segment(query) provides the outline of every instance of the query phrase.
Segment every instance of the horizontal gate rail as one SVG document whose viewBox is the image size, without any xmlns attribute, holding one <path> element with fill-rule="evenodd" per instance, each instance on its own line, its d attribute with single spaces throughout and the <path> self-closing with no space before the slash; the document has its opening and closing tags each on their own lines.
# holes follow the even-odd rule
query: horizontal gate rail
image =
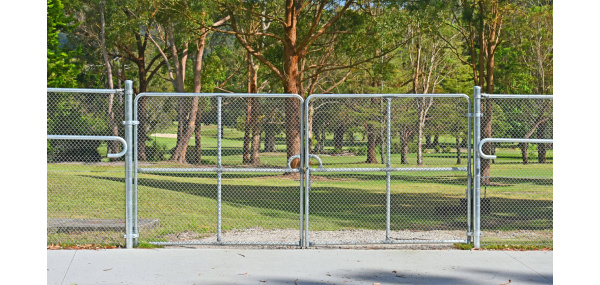
<svg viewBox="0 0 600 285">
<path fill-rule="evenodd" d="M 385 241 L 380 240 L 359 242 L 342 242 L 338 241 L 326 242 L 319 242 L 317 243 L 313 242 L 309 242 L 310 245 L 357 245 L 380 244 L 442 244 L 467 243 L 467 239 L 456 239 L 452 240 L 383 240 Z"/>
<path fill-rule="evenodd" d="M 139 168 L 137 172 L 144 173 L 151 173 L 168 172 L 187 173 L 210 172 L 229 172 L 233 173 L 248 172 L 276 172 L 297 173 L 301 171 L 297 169 L 291 169 L 269 168 Z"/>
<path fill-rule="evenodd" d="M 62 93 L 88 93 L 105 94 L 122 93 L 126 90 L 124 89 L 88 89 L 68 88 L 47 88 L 47 92 Z"/>
<path fill-rule="evenodd" d="M 526 95 L 520 94 L 489 94 L 483 93 L 482 92 L 481 97 L 485 98 L 496 99 L 553 99 L 553 95 L 530 95 L 524 94 Z"/>
<path fill-rule="evenodd" d="M 436 172 L 459 171 L 467 171 L 467 167 L 440 167 L 438 168 L 311 168 L 310 171 L 313 172 L 418 172 L 422 171 L 429 172 Z"/>
</svg>

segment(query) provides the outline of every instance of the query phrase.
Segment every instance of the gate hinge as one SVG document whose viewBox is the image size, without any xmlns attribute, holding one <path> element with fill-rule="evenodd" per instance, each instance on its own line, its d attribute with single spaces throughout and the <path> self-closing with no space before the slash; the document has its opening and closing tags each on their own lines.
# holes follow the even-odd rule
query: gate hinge
<svg viewBox="0 0 600 285">
<path fill-rule="evenodd" d="M 125 125 L 138 125 L 139 123 L 139 121 L 123 121 L 122 124 Z"/>
<path fill-rule="evenodd" d="M 473 236 L 473 232 L 467 232 L 467 236 Z"/>
<path fill-rule="evenodd" d="M 470 117 L 482 117 L 482 113 L 467 113 L 467 115 L 465 116 Z"/>
<path fill-rule="evenodd" d="M 138 238 L 139 236 L 139 234 L 130 234 L 130 237 L 133 238 Z M 126 235 L 125 233 L 124 238 L 128 238 L 127 233 Z"/>
</svg>

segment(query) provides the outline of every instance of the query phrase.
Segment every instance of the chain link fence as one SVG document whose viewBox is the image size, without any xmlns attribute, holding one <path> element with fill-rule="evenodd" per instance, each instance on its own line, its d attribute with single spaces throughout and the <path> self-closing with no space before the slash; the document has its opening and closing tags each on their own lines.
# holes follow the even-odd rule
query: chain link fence
<svg viewBox="0 0 600 285">
<path fill-rule="evenodd" d="M 47 89 L 47 133 L 51 139 L 47 139 L 47 243 L 52 244 L 122 244 L 125 227 L 124 163 L 121 158 L 107 158 L 108 154 L 122 154 L 124 144 L 113 137 L 122 135 L 123 129 L 119 120 L 123 115 L 123 92 L 116 90 L 98 90 L 62 91 L 58 89 Z"/>
<path fill-rule="evenodd" d="M 481 246 L 500 245 L 521 245 L 552 246 L 553 242 L 553 149 L 552 144 L 540 143 L 490 142 L 484 144 L 489 152 L 498 158 L 491 160 L 482 159 L 481 196 Z M 485 108 L 492 107 L 491 125 L 492 129 L 491 137 L 485 134 L 485 125 L 482 125 L 482 138 L 541 139 L 553 139 L 553 100 L 548 98 L 533 99 L 523 98 L 484 98 L 481 103 Z M 484 111 L 484 118 L 489 119 L 489 112 Z"/>
<path fill-rule="evenodd" d="M 48 89 L 47 115 L 48 243 L 79 244 L 123 244 L 126 231 L 126 213 L 131 209 L 125 189 L 133 184 L 133 233 L 127 237 L 155 244 L 230 244 L 300 246 L 336 244 L 445 243 L 469 243 L 478 221 L 473 210 L 471 182 L 471 121 L 469 97 L 461 94 L 387 94 L 313 95 L 305 102 L 295 94 L 210 94 L 150 93 L 138 95 L 134 105 L 134 120 L 127 119 L 127 124 L 136 126 L 131 143 L 125 144 L 124 111 L 126 106 L 122 90 Z M 494 160 L 481 159 L 480 202 L 481 245 L 488 246 L 501 244 L 553 246 L 553 144 L 501 141 L 484 143 L 483 152 L 497 156 Z M 532 98 L 525 96 L 506 99 L 485 95 L 482 101 L 481 138 L 552 139 L 553 121 L 551 96 Z M 123 155 L 127 147 L 134 150 L 134 181 L 128 184 Z"/>
</svg>

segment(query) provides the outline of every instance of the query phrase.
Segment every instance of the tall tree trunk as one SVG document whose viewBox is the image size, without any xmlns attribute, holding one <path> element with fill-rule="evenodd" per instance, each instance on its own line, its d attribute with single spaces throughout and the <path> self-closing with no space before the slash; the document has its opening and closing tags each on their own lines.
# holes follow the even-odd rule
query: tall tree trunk
<svg viewBox="0 0 600 285">
<path fill-rule="evenodd" d="M 261 109 L 260 102 L 258 98 L 254 97 L 255 98 L 250 98 L 249 105 L 250 103 L 250 112 L 249 129 L 250 127 L 252 132 L 251 143 L 251 153 L 249 162 L 255 165 L 260 164 L 260 138 L 262 131 Z M 257 63 L 255 64 L 252 56 L 248 53 L 249 71 L 249 80 L 248 93 L 258 93 L 258 70 L 260 65 Z"/>
<path fill-rule="evenodd" d="M 203 55 L 205 47 L 205 40 L 207 36 L 207 30 L 204 30 L 204 32 L 197 42 L 196 49 L 196 56 L 194 68 L 194 80 L 193 93 L 200 93 L 202 90 L 202 71 Z M 203 114 L 203 103 L 206 101 L 201 99 L 195 96 L 197 108 L 195 122 L 194 130 L 195 144 L 195 156 L 198 165 L 203 164 L 201 159 L 202 155 L 201 142 L 202 138 L 201 129 L 201 122 Z"/>
<path fill-rule="evenodd" d="M 248 98 L 246 101 L 247 103 L 246 118 L 244 128 L 244 136 L 242 154 L 242 163 L 247 164 L 251 163 L 250 145 L 251 137 L 251 132 L 252 124 L 251 126 L 252 116 L 252 98 Z M 252 93 L 253 78 L 252 80 L 253 74 L 253 65 L 251 61 L 252 56 L 248 51 L 246 54 L 248 72 L 247 85 L 247 93 Z"/>
<path fill-rule="evenodd" d="M 296 8 L 296 2 L 288 0 L 286 2 L 284 31 L 285 29 L 284 44 L 283 73 L 285 74 L 283 82 L 284 92 L 288 94 L 298 94 L 302 96 L 299 92 L 299 56 L 297 48 L 298 44 L 297 39 L 297 22 L 298 18 L 295 14 Z M 285 104 L 286 150 L 288 158 L 292 156 L 300 153 L 301 144 L 300 139 L 300 112 L 301 108 L 299 100 L 294 98 L 287 98 Z"/>
<path fill-rule="evenodd" d="M 105 27 L 106 25 L 104 15 L 104 3 L 102 0 L 99 5 L 101 24 L 100 43 L 107 74 L 108 89 L 114 89 L 114 86 L 112 74 L 112 67 L 109 60 L 107 52 L 105 37 Z M 114 94 L 110 93 L 108 100 L 108 107 L 107 114 L 109 118 L 109 125 L 112 136 L 118 136 L 118 128 L 115 117 L 115 114 L 113 110 L 114 100 Z M 110 141 L 109 144 L 109 153 L 119 153 L 118 141 Z M 116 160 L 115 158 L 110 160 Z"/>
<path fill-rule="evenodd" d="M 186 163 L 186 155 L 188 146 L 194 130 L 198 107 L 198 97 L 188 98 L 182 97 L 178 99 L 178 112 L 177 119 L 178 123 L 177 140 L 171 159 L 173 161 L 181 163 Z M 174 67 L 176 74 L 174 90 L 179 93 L 185 93 L 185 71 L 186 67 L 188 42 L 183 43 L 182 55 L 180 60 L 173 32 L 173 27 L 171 26 L 167 28 L 168 37 L 172 51 Z"/>
</svg>

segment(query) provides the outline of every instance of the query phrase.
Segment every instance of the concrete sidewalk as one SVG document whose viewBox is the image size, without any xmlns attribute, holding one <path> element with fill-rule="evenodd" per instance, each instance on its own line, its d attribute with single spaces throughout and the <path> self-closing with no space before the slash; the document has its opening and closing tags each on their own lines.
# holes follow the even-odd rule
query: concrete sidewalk
<svg viewBox="0 0 600 285">
<path fill-rule="evenodd" d="M 51 250 L 47 251 L 48 271 L 48 284 L 255 284 L 466 284 L 553 284 L 553 251 L 479 251 L 443 250 L 363 250 L 329 249 L 286 250 L 266 249 L 227 249 L 171 249 Z"/>
</svg>

